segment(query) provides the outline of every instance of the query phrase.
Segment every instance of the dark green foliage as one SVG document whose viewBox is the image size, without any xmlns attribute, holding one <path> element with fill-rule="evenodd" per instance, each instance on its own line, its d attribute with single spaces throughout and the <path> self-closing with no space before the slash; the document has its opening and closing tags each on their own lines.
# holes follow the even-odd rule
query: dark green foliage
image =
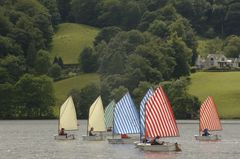
<svg viewBox="0 0 240 159">
<path fill-rule="evenodd" d="M 96 37 L 94 43 L 96 45 L 102 41 L 105 41 L 107 43 L 109 42 L 111 38 L 115 36 L 115 35 L 121 31 L 121 29 L 117 27 L 106 27 L 102 29 Z"/>
<path fill-rule="evenodd" d="M 71 4 L 71 0 L 57 0 L 58 8 L 59 12 L 61 16 L 61 20 L 64 22 L 66 22 L 69 18 L 70 11 L 71 7 L 70 2 Z"/>
<path fill-rule="evenodd" d="M 48 71 L 49 75 L 55 79 L 59 78 L 61 75 L 61 67 L 56 63 L 54 64 L 50 67 Z"/>
<path fill-rule="evenodd" d="M 183 119 L 196 119 L 198 116 L 198 111 L 200 107 L 200 102 L 197 97 L 193 96 L 188 94 L 186 88 L 189 83 L 188 79 L 184 78 L 182 78 L 175 81 L 167 82 L 162 83 L 163 86 L 167 93 L 169 99 L 174 111 L 176 118 Z"/>
<path fill-rule="evenodd" d="M 85 48 L 81 53 L 79 57 L 79 61 L 82 71 L 87 73 L 94 72 L 97 70 L 98 66 L 97 60 L 97 56 L 94 52 L 92 48 Z"/>
<path fill-rule="evenodd" d="M 7 83 L 3 83 L 5 84 L 0 84 L 0 110 L 1 108 L 0 115 L 0 119 L 10 119 L 15 117 L 17 113 L 16 105 L 17 107 L 16 100 L 16 95 L 17 95 L 15 90 L 14 85 Z M 1 71 L 0 69 L 0 73 L 1 75 Z"/>
<path fill-rule="evenodd" d="M 81 119 L 88 119 L 89 108 L 99 95 L 100 92 L 99 87 L 94 84 L 90 84 L 83 88 L 79 91 L 80 90 L 72 90 L 70 93 L 71 96 L 72 94 L 77 111 L 77 116 Z"/>
<path fill-rule="evenodd" d="M 54 106 L 54 93 L 52 80 L 48 77 L 46 76 L 42 76 L 36 77 L 32 75 L 28 74 L 25 74 L 16 84 L 16 89 L 19 95 L 18 105 L 21 113 L 18 115 L 23 118 L 36 118 L 47 117 L 51 117 L 52 113 L 51 107 Z"/>
<path fill-rule="evenodd" d="M 36 61 L 34 62 L 34 66 L 36 73 L 40 75 L 47 74 L 49 69 L 51 66 L 49 54 L 49 52 L 43 50 L 39 50 L 37 54 Z"/>
<path fill-rule="evenodd" d="M 56 25 L 60 23 L 61 18 L 58 8 L 57 0 L 37 0 L 46 7 L 51 15 L 51 20 L 53 25 Z"/>
</svg>

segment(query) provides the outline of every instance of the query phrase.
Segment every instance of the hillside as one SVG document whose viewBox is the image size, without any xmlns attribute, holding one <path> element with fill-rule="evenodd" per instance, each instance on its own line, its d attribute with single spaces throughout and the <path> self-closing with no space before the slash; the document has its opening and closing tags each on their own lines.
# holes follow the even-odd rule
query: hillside
<svg viewBox="0 0 240 159">
<path fill-rule="evenodd" d="M 192 82 L 189 88 L 189 93 L 197 96 L 201 101 L 205 101 L 206 97 L 210 95 L 213 96 L 218 107 L 218 108 L 221 118 L 239 118 L 240 116 L 240 105 L 239 107 L 240 100 L 240 81 L 239 83 L 240 76 L 240 72 L 211 72 L 213 73 L 207 72 L 197 72 L 199 73 L 192 74 L 191 77 L 191 82 Z"/>
<path fill-rule="evenodd" d="M 80 89 L 87 85 L 88 84 L 93 83 L 97 83 L 97 85 L 100 81 L 99 75 L 94 73 L 90 74 L 82 74 L 78 76 L 71 78 L 59 81 L 54 83 L 55 95 L 57 99 L 56 104 L 58 106 L 62 104 L 67 97 L 68 93 L 73 89 Z"/>
<path fill-rule="evenodd" d="M 99 31 L 97 28 L 92 27 L 85 25 L 69 23 L 64 23 L 59 25 L 58 31 L 56 33 L 53 37 L 52 47 L 51 51 L 51 55 L 52 59 L 56 56 L 58 56 L 62 57 L 64 64 L 78 63 L 78 57 L 83 48 L 88 46 L 92 46 L 94 40 Z"/>
</svg>

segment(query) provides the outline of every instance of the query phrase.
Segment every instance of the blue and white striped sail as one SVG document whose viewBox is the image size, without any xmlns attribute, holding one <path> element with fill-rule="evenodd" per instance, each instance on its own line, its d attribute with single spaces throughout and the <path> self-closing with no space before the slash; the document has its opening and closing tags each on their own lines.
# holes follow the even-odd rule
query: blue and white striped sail
<svg viewBox="0 0 240 159">
<path fill-rule="evenodd" d="M 122 98 L 116 105 L 115 109 L 114 110 L 114 133 L 117 134 L 127 134 L 140 133 L 139 120 L 139 113 L 138 113 L 135 105 L 129 93 L 126 93 Z"/>
<path fill-rule="evenodd" d="M 145 131 L 145 112 L 146 104 L 147 102 L 154 93 L 154 91 L 151 87 L 147 92 L 145 96 L 143 98 L 140 104 L 140 123 L 141 121 L 140 126 L 140 134 L 143 135 L 144 135 Z"/>
</svg>

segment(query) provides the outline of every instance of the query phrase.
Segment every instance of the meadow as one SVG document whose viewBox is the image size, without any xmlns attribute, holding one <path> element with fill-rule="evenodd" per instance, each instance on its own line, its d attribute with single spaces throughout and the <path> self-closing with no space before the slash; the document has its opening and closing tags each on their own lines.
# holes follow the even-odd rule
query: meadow
<svg viewBox="0 0 240 159">
<path fill-rule="evenodd" d="M 76 89 L 79 90 L 89 84 L 96 83 L 94 84 L 99 84 L 100 82 L 100 77 L 98 74 L 94 73 L 89 73 L 91 74 L 82 74 L 74 77 L 59 81 L 54 83 L 54 87 L 56 99 L 56 107 L 62 106 L 61 105 L 67 98 L 69 93 L 72 89 Z"/>
<path fill-rule="evenodd" d="M 240 118 L 240 72 L 199 72 L 191 75 L 191 84 L 189 87 L 189 93 L 194 95 L 198 97 L 202 102 L 208 97 L 206 96 L 213 96 L 217 105 L 220 116 L 225 119 L 229 118 L 233 119 L 236 118 Z"/>
<path fill-rule="evenodd" d="M 60 56 L 63 60 L 64 64 L 73 64 L 78 63 L 78 58 L 81 52 L 84 48 L 89 46 L 91 47 L 95 38 L 100 30 L 96 28 L 85 25 L 80 24 L 66 23 L 62 23 L 64 24 L 60 24 L 58 30 L 53 37 L 52 47 L 51 52 L 51 56 L 52 60 L 55 56 Z"/>
</svg>

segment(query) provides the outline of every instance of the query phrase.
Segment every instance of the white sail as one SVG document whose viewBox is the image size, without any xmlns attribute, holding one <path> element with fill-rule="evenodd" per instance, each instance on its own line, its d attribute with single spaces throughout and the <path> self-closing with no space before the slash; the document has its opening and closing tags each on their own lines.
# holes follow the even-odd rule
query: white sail
<svg viewBox="0 0 240 159">
<path fill-rule="evenodd" d="M 64 103 L 61 107 L 60 109 L 59 130 L 62 128 L 64 128 L 66 130 L 76 130 L 78 129 L 77 125 L 77 121 L 76 112 L 72 97 L 70 96 Z"/>
<path fill-rule="evenodd" d="M 89 130 L 90 130 L 92 126 L 94 129 L 94 131 L 106 131 L 106 127 L 105 123 L 104 112 L 101 96 L 99 96 L 91 106 L 89 112 L 88 129 Z"/>
</svg>

